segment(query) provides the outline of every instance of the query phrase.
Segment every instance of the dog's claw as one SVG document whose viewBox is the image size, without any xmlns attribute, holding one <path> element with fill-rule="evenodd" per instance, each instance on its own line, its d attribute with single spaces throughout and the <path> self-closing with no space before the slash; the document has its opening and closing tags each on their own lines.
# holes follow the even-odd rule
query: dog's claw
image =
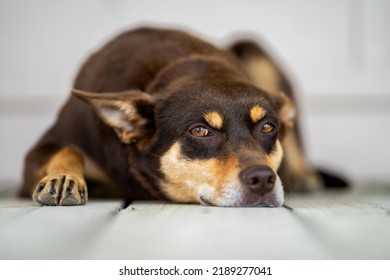
<svg viewBox="0 0 390 280">
<path fill-rule="evenodd" d="M 45 185 L 45 184 L 40 183 L 37 187 L 36 192 L 38 193 L 42 191 L 44 189 Z"/>
<path fill-rule="evenodd" d="M 55 184 L 56 186 L 56 181 L 58 180 L 54 179 L 52 180 L 50 180 L 51 185 L 50 190 L 50 194 L 53 195 L 58 191 L 56 191 L 56 187 Z"/>
<path fill-rule="evenodd" d="M 83 205 L 87 202 L 88 198 L 87 188 L 84 179 L 77 175 L 71 174 L 56 174 L 52 175 L 49 175 L 45 177 L 40 181 L 35 190 L 33 194 L 33 200 L 42 205 L 47 205 L 52 206 L 59 205 L 63 206 L 78 205 Z"/>
<path fill-rule="evenodd" d="M 71 194 L 72 190 L 72 188 L 68 186 L 66 189 L 66 193 L 67 195 Z"/>
</svg>

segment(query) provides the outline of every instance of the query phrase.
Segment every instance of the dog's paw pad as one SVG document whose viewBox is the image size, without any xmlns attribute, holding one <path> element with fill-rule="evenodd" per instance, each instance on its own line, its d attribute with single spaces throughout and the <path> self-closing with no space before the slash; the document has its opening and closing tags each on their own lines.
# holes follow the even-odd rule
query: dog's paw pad
<svg viewBox="0 0 390 280">
<path fill-rule="evenodd" d="M 56 174 L 52 175 L 49 175 L 43 178 L 36 187 L 36 188 L 33 194 L 33 199 L 40 204 L 53 206 L 56 205 L 68 206 L 75 205 L 83 205 L 87 202 L 88 198 L 88 194 L 86 184 L 83 178 L 76 175 L 70 174 Z"/>
</svg>

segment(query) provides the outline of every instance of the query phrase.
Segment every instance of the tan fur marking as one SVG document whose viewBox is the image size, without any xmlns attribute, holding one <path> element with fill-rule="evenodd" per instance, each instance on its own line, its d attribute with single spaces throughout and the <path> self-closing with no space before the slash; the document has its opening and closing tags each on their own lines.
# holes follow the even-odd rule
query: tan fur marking
<svg viewBox="0 0 390 280">
<path fill-rule="evenodd" d="M 296 177 L 292 179 L 305 180 L 306 184 L 305 188 L 300 190 L 314 190 L 322 188 L 323 184 L 322 179 L 316 174 L 315 170 L 311 167 L 302 150 L 299 146 L 295 133 L 292 130 L 288 132 L 283 140 L 283 145 L 285 153 L 286 165 L 290 176 Z"/>
<path fill-rule="evenodd" d="M 189 160 L 182 156 L 181 151 L 180 143 L 175 143 L 166 154 L 163 155 L 161 162 L 161 170 L 165 175 L 167 183 L 163 184 L 165 193 L 172 199 L 183 202 L 200 202 L 199 197 L 202 193 L 206 193 L 210 194 L 217 199 L 223 195 L 225 183 L 227 182 L 236 180 L 239 172 L 237 159 L 232 157 L 222 161 L 216 159 L 200 160 Z"/>
<path fill-rule="evenodd" d="M 283 149 L 281 144 L 279 140 L 277 140 L 275 149 L 271 154 L 266 156 L 266 162 L 273 170 L 276 174 L 280 166 L 282 161 L 283 155 Z"/>
<path fill-rule="evenodd" d="M 299 147 L 296 138 L 292 132 L 290 132 L 286 134 L 286 135 L 283 142 L 284 147 L 286 156 L 286 162 L 287 160 L 289 166 L 292 171 L 297 173 L 301 173 L 309 168 L 309 165 L 305 158 L 302 155 L 303 153 Z"/>
<path fill-rule="evenodd" d="M 279 82 L 280 76 L 278 70 L 272 62 L 268 59 L 262 57 L 260 58 L 253 59 L 248 62 L 247 63 L 246 67 L 250 75 L 256 86 L 257 86 L 266 91 L 275 92 L 279 91 Z"/>
<path fill-rule="evenodd" d="M 84 154 L 83 156 L 84 160 L 84 172 L 85 178 L 87 178 L 96 182 L 99 182 L 106 185 L 112 185 L 111 181 L 102 168 L 91 159 Z"/>
<path fill-rule="evenodd" d="M 47 175 L 47 171 L 48 163 L 50 162 L 45 162 L 43 165 L 36 169 L 33 176 L 33 181 L 32 179 L 33 184 L 30 186 L 29 193 L 30 191 L 29 195 L 31 196 L 40 180 L 45 176 Z"/>
<path fill-rule="evenodd" d="M 284 103 L 282 107 L 279 111 L 278 113 L 280 118 L 285 125 L 290 129 L 294 127 L 295 120 L 296 116 L 296 109 L 292 100 L 288 97 L 282 92 L 280 94 L 284 100 Z"/>
<path fill-rule="evenodd" d="M 250 116 L 254 124 L 260 120 L 264 117 L 266 113 L 264 109 L 257 105 L 250 109 Z"/>
<path fill-rule="evenodd" d="M 65 147 L 53 156 L 50 160 L 47 167 L 47 174 L 66 173 L 75 174 L 83 177 L 84 169 L 84 164 L 82 155 L 74 149 L 69 147 Z"/>
<path fill-rule="evenodd" d="M 209 125 L 214 128 L 218 129 L 222 128 L 223 124 L 223 119 L 221 115 L 219 113 L 215 112 L 210 112 L 206 114 L 205 113 L 204 118 Z"/>
</svg>

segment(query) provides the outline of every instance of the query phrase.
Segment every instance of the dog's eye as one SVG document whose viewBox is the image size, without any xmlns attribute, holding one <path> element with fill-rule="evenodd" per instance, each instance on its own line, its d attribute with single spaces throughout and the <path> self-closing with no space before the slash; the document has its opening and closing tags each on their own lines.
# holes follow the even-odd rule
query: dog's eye
<svg viewBox="0 0 390 280">
<path fill-rule="evenodd" d="M 264 133 L 270 133 L 274 131 L 275 130 L 275 126 L 271 123 L 267 122 L 263 124 L 261 128 L 261 132 Z"/>
<path fill-rule="evenodd" d="M 212 136 L 211 132 L 206 128 L 202 126 L 198 126 L 190 130 L 191 135 L 195 137 L 205 137 Z"/>
</svg>

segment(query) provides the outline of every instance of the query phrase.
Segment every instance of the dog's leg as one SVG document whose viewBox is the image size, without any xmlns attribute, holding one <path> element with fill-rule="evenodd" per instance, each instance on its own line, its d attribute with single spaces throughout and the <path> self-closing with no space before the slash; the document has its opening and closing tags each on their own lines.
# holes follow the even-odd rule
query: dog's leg
<svg viewBox="0 0 390 280">
<path fill-rule="evenodd" d="M 32 196 L 35 201 L 43 205 L 82 205 L 86 203 L 88 199 L 87 187 L 84 178 L 84 163 L 82 154 L 70 147 L 64 147 L 54 154 L 41 168 L 40 172 L 45 174 L 44 176 L 35 187 Z"/>
<path fill-rule="evenodd" d="M 300 146 L 295 131 L 289 131 L 285 136 L 282 142 L 282 146 L 284 147 L 284 155 L 285 165 L 283 177 L 285 181 L 285 186 L 288 191 L 311 191 L 320 189 L 324 186 L 321 177 L 317 173 L 310 165 L 307 160 L 305 155 Z"/>
</svg>

